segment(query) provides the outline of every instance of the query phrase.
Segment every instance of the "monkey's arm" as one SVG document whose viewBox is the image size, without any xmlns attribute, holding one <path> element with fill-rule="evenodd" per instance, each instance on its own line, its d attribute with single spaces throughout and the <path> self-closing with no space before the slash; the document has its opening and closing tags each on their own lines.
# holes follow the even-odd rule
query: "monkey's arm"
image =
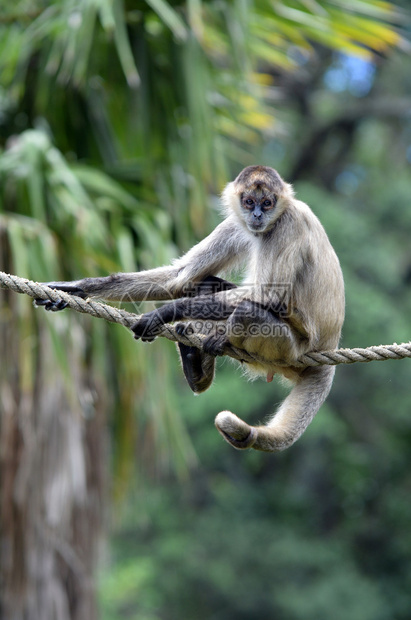
<svg viewBox="0 0 411 620">
<path fill-rule="evenodd" d="M 223 270 L 239 262 L 244 255 L 248 243 L 234 217 L 228 217 L 208 236 L 171 265 L 133 273 L 123 273 L 113 274 L 107 277 L 86 278 L 70 282 L 52 282 L 48 285 L 53 288 L 84 297 L 97 297 L 108 300 L 119 301 L 168 300 L 196 294 L 195 289 L 196 285 L 208 276 L 213 276 Z M 48 309 L 62 309 L 54 304 L 45 303 Z M 221 284 L 219 290 L 223 290 Z"/>
</svg>

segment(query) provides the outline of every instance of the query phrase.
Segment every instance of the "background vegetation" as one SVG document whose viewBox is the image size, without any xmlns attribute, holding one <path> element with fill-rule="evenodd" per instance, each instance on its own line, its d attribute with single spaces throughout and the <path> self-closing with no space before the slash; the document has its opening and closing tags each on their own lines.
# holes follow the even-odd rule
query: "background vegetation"
<svg viewBox="0 0 411 620">
<path fill-rule="evenodd" d="M 219 220 L 217 197 L 224 183 L 246 165 L 259 162 L 276 167 L 320 217 L 341 260 L 347 288 L 347 314 L 342 344 L 349 347 L 410 340 L 411 226 L 411 71 L 408 3 L 367 0 L 202 1 L 128 0 L 22 0 L 3 3 L 0 17 L 0 269 L 41 281 L 140 269 L 168 262 L 210 231 Z M 10 620 L 80 620 L 134 618 L 140 620 L 276 618 L 285 619 L 408 620 L 411 607 L 410 467 L 411 427 L 410 360 L 339 368 L 331 396 L 301 440 L 282 454 L 237 453 L 219 439 L 212 422 L 216 412 L 228 407 L 252 423 L 265 418 L 284 394 L 280 385 L 248 384 L 227 360 L 222 360 L 214 387 L 196 399 L 184 383 L 173 346 L 165 340 L 142 346 L 125 329 L 68 312 L 50 316 L 33 308 L 30 300 L 4 291 L 0 293 L 0 458 L 1 616 Z"/>
</svg>

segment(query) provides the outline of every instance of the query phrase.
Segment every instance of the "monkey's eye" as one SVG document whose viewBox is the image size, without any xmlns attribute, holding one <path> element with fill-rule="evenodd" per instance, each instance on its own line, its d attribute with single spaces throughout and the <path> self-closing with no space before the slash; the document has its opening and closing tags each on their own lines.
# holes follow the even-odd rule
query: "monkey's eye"
<svg viewBox="0 0 411 620">
<path fill-rule="evenodd" d="M 254 200 L 252 198 L 248 198 L 245 200 L 245 204 L 248 206 L 253 206 L 254 204 Z"/>
<path fill-rule="evenodd" d="M 263 201 L 262 205 L 263 207 L 267 207 L 267 208 L 272 206 L 272 201 L 267 199 Z"/>
</svg>

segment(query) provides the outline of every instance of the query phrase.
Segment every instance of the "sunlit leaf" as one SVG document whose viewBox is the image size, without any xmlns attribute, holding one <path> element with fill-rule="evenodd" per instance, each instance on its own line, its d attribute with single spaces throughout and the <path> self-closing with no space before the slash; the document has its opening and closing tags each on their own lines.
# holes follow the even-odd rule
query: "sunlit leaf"
<svg viewBox="0 0 411 620">
<path fill-rule="evenodd" d="M 172 31 L 178 40 L 185 40 L 187 37 L 187 30 L 182 19 L 169 3 L 164 0 L 147 0 L 147 4 L 152 8 Z"/>
<path fill-rule="evenodd" d="M 124 14 L 124 8 L 121 0 L 117 0 L 113 3 L 114 19 L 114 37 L 120 61 L 128 83 L 131 88 L 136 88 L 140 83 L 140 78 L 136 67 L 127 32 Z"/>
</svg>

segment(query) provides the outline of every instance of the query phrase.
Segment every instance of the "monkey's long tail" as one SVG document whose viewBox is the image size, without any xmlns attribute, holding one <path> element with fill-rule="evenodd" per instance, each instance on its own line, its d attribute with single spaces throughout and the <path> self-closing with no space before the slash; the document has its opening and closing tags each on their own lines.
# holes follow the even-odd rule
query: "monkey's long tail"
<svg viewBox="0 0 411 620">
<path fill-rule="evenodd" d="M 310 423 L 329 393 L 336 368 L 328 366 L 306 368 L 301 374 L 297 382 L 290 393 L 280 406 L 278 410 L 266 425 L 253 427 L 249 425 L 229 411 L 223 411 L 218 414 L 215 420 L 215 425 L 225 440 L 238 449 L 253 448 L 257 450 L 273 452 L 283 450 L 292 445 L 302 434 Z"/>
</svg>

